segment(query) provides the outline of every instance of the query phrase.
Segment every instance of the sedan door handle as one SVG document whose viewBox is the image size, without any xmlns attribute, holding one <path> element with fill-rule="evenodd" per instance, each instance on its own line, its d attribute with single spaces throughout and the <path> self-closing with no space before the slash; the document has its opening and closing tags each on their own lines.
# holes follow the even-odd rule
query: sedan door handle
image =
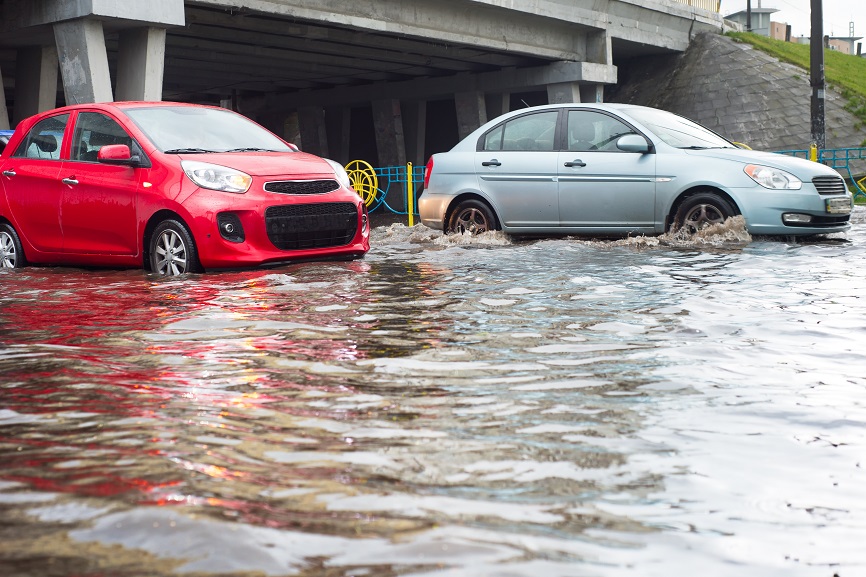
<svg viewBox="0 0 866 577">
<path fill-rule="evenodd" d="M 16 174 L 14 170 L 4 170 L 2 173 L 3 175 L 8 177 L 12 177 L 16 176 Z"/>
<path fill-rule="evenodd" d="M 62 179 L 62 183 L 69 185 L 78 185 L 79 181 L 73 176 L 71 177 Z"/>
<path fill-rule="evenodd" d="M 501 166 L 501 162 L 500 162 L 496 159 L 491 159 L 490 161 L 486 161 L 482 162 L 482 166 Z"/>
<path fill-rule="evenodd" d="M 565 162 L 564 165 L 566 167 L 585 167 L 586 163 L 579 159 L 575 159 L 574 161 L 569 162 Z"/>
</svg>

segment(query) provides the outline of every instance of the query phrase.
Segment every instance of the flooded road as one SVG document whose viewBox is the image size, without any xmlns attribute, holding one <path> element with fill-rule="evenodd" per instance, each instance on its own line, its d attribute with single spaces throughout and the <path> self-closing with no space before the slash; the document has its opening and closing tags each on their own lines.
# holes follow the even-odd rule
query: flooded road
<svg viewBox="0 0 866 577">
<path fill-rule="evenodd" d="M 375 229 L 367 259 L 348 263 L 307 263 L 266 270 L 216 273 L 169 281 L 135 271 L 35 268 L 0 273 L 0 576 L 228 576 L 384 577 L 783 576 L 866 576 L 866 210 L 857 207 L 852 231 L 839 238 L 805 242 L 752 239 L 734 227 L 697 239 L 633 239 L 599 242 L 565 239 L 515 241 L 499 234 L 467 241 L 397 224 Z"/>
</svg>

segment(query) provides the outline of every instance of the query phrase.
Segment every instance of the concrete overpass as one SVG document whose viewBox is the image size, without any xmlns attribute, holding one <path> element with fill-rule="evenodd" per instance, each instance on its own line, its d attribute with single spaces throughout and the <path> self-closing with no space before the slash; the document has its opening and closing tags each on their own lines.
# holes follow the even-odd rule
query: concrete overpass
<svg viewBox="0 0 866 577">
<path fill-rule="evenodd" d="M 6 99 L 0 99 L 0 129 L 39 111 L 72 102 L 123 100 L 174 100 L 220 104 L 241 111 L 309 151 L 343 161 L 361 157 L 380 165 L 423 163 L 428 154 L 447 148 L 489 118 L 528 103 L 602 101 L 605 86 L 617 83 L 617 61 L 639 55 L 683 51 L 696 33 L 724 29 L 715 0 L 149 0 L 0 0 L 0 72 Z"/>
</svg>

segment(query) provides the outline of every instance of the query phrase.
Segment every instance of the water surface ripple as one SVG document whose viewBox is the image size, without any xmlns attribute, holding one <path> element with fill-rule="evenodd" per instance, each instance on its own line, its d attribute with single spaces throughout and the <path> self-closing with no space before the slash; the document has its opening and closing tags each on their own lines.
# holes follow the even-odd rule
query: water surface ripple
<svg viewBox="0 0 866 577">
<path fill-rule="evenodd" d="M 306 263 L 265 270 L 217 273 L 167 280 L 136 271 L 30 268 L 0 272 L 0 576 L 304 576 L 523 577 L 727 575 L 848 577 L 866 574 L 866 401 L 866 210 L 857 207 L 852 231 L 836 238 L 803 241 L 751 238 L 735 225 L 697 239 L 637 238 L 614 241 L 511 239 L 498 233 L 467 240 L 397 224 L 375 229 L 368 258 L 350 263 Z"/>
</svg>

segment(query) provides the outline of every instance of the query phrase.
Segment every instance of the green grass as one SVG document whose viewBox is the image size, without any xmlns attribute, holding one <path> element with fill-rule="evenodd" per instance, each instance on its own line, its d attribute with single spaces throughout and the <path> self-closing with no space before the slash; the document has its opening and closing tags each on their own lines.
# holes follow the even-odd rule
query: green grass
<svg viewBox="0 0 866 577">
<path fill-rule="evenodd" d="M 837 51 L 824 50 L 825 82 L 837 87 L 846 101 L 846 109 L 858 118 L 862 123 L 866 124 L 866 58 L 841 53 Z M 810 45 L 781 41 L 753 33 L 732 32 L 727 34 L 737 41 L 747 43 L 783 61 L 805 68 L 804 79 L 808 80 L 810 65 Z M 860 146 L 866 146 L 865 140 Z"/>
</svg>

